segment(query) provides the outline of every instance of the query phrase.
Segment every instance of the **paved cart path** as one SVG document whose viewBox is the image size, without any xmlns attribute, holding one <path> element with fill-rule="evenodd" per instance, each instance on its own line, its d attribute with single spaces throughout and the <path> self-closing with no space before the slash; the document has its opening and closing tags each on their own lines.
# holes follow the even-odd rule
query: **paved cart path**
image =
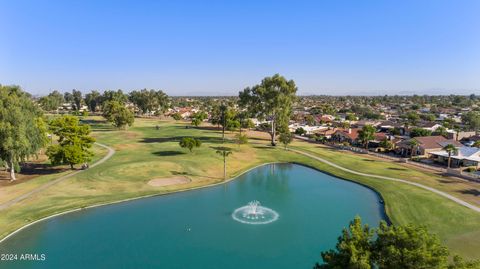
<svg viewBox="0 0 480 269">
<path fill-rule="evenodd" d="M 42 191 L 53 185 L 72 177 L 86 170 L 79 170 L 72 173 L 63 176 L 51 181 L 32 190 L 11 200 L 0 205 L 0 210 L 6 209 L 21 201 L 26 199 L 33 195 Z M 109 159 L 115 154 L 115 150 L 110 147 L 100 143 L 94 143 L 97 145 L 107 149 L 108 151 L 107 155 L 90 166 L 92 168 L 103 163 Z"/>
</svg>

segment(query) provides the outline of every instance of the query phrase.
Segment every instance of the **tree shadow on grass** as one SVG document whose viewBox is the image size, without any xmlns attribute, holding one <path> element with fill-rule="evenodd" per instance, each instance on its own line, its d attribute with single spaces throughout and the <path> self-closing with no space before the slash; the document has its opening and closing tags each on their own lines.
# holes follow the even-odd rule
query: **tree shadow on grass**
<svg viewBox="0 0 480 269">
<path fill-rule="evenodd" d="M 463 190 L 457 191 L 463 194 L 465 194 L 475 196 L 477 197 L 480 196 L 480 191 L 476 189 L 470 189 L 466 190 Z"/>
<path fill-rule="evenodd" d="M 193 176 L 206 178 L 215 179 L 224 179 L 221 177 L 214 177 L 202 175 L 194 174 L 186 172 L 172 171 L 169 172 L 173 175 L 180 176 Z"/>
<path fill-rule="evenodd" d="M 225 146 L 219 147 L 211 147 L 213 146 L 209 147 L 215 150 L 221 151 L 226 150 L 224 151 L 229 151 L 234 150 L 230 147 L 223 147 Z"/>
<path fill-rule="evenodd" d="M 222 139 L 217 137 L 205 137 L 185 136 L 176 136 L 174 137 L 151 137 L 143 138 L 138 142 L 143 143 L 155 143 L 174 142 L 178 142 L 183 138 L 187 137 L 191 137 L 195 138 L 199 140 L 203 143 L 213 143 L 218 144 L 222 143 Z"/>
<path fill-rule="evenodd" d="M 362 159 L 363 161 L 374 162 L 377 160 L 369 159 Z"/>
<path fill-rule="evenodd" d="M 151 153 L 158 156 L 174 156 L 181 155 L 185 154 L 185 152 L 177 151 L 158 151 Z"/>
<path fill-rule="evenodd" d="M 253 148 L 260 149 L 265 149 L 272 150 L 277 148 L 272 146 L 266 145 L 264 146 L 253 146 Z"/>
<path fill-rule="evenodd" d="M 402 171 L 406 171 L 409 169 L 402 168 L 392 167 L 388 167 L 388 169 L 393 170 Z"/>
<path fill-rule="evenodd" d="M 439 180 L 439 182 L 444 184 L 448 184 L 457 183 L 453 180 L 447 180 L 441 179 L 443 180 Z"/>
<path fill-rule="evenodd" d="M 41 175 L 54 174 L 63 172 L 69 169 L 67 169 L 49 164 L 29 163 L 21 166 L 21 170 L 18 174 L 29 175 Z"/>
</svg>

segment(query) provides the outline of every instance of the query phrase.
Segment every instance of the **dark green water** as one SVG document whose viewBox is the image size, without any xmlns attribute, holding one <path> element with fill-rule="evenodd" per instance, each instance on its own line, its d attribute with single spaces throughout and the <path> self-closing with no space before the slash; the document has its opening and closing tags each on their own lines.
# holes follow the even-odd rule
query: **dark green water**
<svg viewBox="0 0 480 269">
<path fill-rule="evenodd" d="M 240 269 L 275 268 L 311 268 L 315 262 L 320 260 L 319 253 L 334 246 L 341 231 L 355 215 L 360 215 L 365 222 L 375 226 L 384 218 L 382 206 L 376 193 L 362 186 L 342 180 L 306 167 L 290 164 L 274 164 L 257 168 L 224 185 L 198 190 L 144 199 L 86 210 L 53 218 L 31 226 L 0 244 L 0 253 L 17 253 L 19 260 L 22 253 L 45 254 L 46 261 L 0 261 L 0 268 L 221 268 Z M 233 210 L 255 199 L 260 201 L 263 205 L 277 211 L 280 216 L 277 221 L 264 225 L 249 225 L 234 221 L 231 216 Z"/>
</svg>

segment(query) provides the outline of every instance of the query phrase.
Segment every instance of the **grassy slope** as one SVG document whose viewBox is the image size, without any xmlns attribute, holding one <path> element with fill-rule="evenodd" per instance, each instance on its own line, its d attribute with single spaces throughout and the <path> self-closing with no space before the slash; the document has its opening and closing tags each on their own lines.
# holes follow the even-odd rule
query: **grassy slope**
<svg viewBox="0 0 480 269">
<path fill-rule="evenodd" d="M 4 236 L 20 226 L 33 220 L 58 212 L 89 205 L 145 195 L 158 194 L 205 185 L 222 181 L 222 159 L 215 152 L 214 147 L 221 146 L 220 134 L 215 130 L 186 129 L 183 124 L 150 120 L 137 120 L 136 126 L 127 131 L 115 131 L 100 125 L 95 127 L 99 130 L 96 134 L 98 141 L 114 147 L 118 152 L 111 159 L 98 167 L 90 169 L 4 211 L 0 217 L 0 237 Z M 306 164 L 347 179 L 354 180 L 371 186 L 382 193 L 386 203 L 388 213 L 394 223 L 405 224 L 411 222 L 428 226 L 433 232 L 438 233 L 453 251 L 468 257 L 480 257 L 480 253 L 474 250 L 480 248 L 480 215 L 439 196 L 409 185 L 352 175 L 303 156 L 277 148 L 269 148 L 266 141 L 253 141 L 254 143 L 239 148 L 235 145 L 229 144 L 235 152 L 228 160 L 229 177 L 239 174 L 247 169 L 262 163 L 275 161 L 284 162 L 290 161 Z M 327 149 L 305 143 L 296 142 L 294 146 L 309 150 L 322 157 L 331 159 L 338 163 L 360 171 L 386 173 L 390 176 L 403 177 L 407 176 L 413 180 L 428 178 L 430 184 L 434 184 L 435 175 L 417 171 L 389 169 L 388 167 L 400 168 L 395 164 L 368 161 L 362 156 L 335 153 Z M 179 174 L 185 175 L 192 179 L 191 183 L 185 185 L 164 187 L 152 187 L 146 184 L 150 179 L 166 177 Z M 180 136 L 193 136 L 202 138 L 203 146 L 190 154 L 179 148 L 178 141 Z M 158 123 L 160 130 L 154 128 Z"/>
<path fill-rule="evenodd" d="M 0 188 L 0 203 L 3 203 L 28 192 L 42 185 L 47 182 L 68 174 L 73 172 L 76 170 L 70 170 L 68 165 L 60 168 L 66 169 L 59 172 L 46 175 L 39 176 L 27 181 L 20 184 L 17 184 L 2 188 Z M 95 155 L 92 159 L 92 162 L 95 162 L 107 154 L 107 149 L 96 145 L 91 148 Z"/>
</svg>

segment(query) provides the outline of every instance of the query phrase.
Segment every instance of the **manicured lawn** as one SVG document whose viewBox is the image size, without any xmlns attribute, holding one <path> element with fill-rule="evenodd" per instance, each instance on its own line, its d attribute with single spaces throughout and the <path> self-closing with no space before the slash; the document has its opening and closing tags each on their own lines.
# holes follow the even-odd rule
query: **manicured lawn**
<svg viewBox="0 0 480 269">
<path fill-rule="evenodd" d="M 97 141 L 115 148 L 117 152 L 109 161 L 62 182 L 2 212 L 0 216 L 0 236 L 2 237 L 24 224 L 42 217 L 74 208 L 79 208 L 94 204 L 108 202 L 141 196 L 166 193 L 221 182 L 223 178 L 223 165 L 221 157 L 215 152 L 216 147 L 222 146 L 221 133 L 212 128 L 185 128 L 185 123 L 143 119 L 137 119 L 134 127 L 126 131 L 119 131 L 102 124 L 95 124 Z M 360 182 L 378 190 L 384 198 L 388 214 L 394 223 L 405 224 L 410 222 L 427 226 L 441 237 L 453 251 L 467 257 L 480 257 L 480 253 L 475 250 L 480 249 L 480 214 L 456 204 L 451 201 L 422 189 L 396 182 L 392 182 L 355 175 L 339 170 L 301 155 L 278 148 L 269 147 L 267 141 L 259 139 L 252 139 L 249 145 L 238 146 L 230 142 L 225 143 L 234 151 L 227 161 L 229 178 L 235 176 L 247 169 L 266 162 L 295 162 L 305 164 L 344 178 Z M 446 180 L 433 174 L 414 170 L 406 170 L 400 165 L 376 160 L 372 161 L 362 156 L 341 153 L 303 142 L 295 142 L 293 146 L 307 150 L 354 170 L 414 180 L 437 187 L 435 181 Z M 153 187 L 147 184 L 150 179 L 165 178 L 182 175 L 192 179 L 189 184 L 160 187 Z M 178 140 L 185 135 L 200 138 L 204 144 L 192 153 L 178 147 Z M 445 182 L 446 186 L 439 185 L 439 189 L 449 187 Z"/>
<path fill-rule="evenodd" d="M 368 155 L 361 155 L 353 153 L 349 151 L 340 151 L 320 144 L 308 143 L 301 141 L 295 141 L 292 146 L 298 149 L 301 149 L 325 159 L 332 161 L 342 166 L 361 172 L 384 176 L 401 178 L 420 183 L 424 185 L 433 187 L 437 189 L 448 193 L 472 204 L 480 206 L 479 183 L 471 182 L 452 177 L 443 176 L 438 173 L 428 170 L 421 170 L 416 167 L 409 165 L 398 163 Z"/>
<path fill-rule="evenodd" d="M 40 186 L 45 183 L 60 177 L 66 175 L 75 171 L 76 170 L 70 170 L 69 166 L 65 165 L 65 166 L 56 167 L 56 172 L 50 174 L 35 176 L 33 178 L 21 183 L 17 184 L 7 185 L 0 187 L 0 203 L 3 203 L 28 192 Z M 92 159 L 92 163 L 100 159 L 107 154 L 107 150 L 105 148 L 95 145 L 91 148 L 95 155 Z"/>
</svg>

